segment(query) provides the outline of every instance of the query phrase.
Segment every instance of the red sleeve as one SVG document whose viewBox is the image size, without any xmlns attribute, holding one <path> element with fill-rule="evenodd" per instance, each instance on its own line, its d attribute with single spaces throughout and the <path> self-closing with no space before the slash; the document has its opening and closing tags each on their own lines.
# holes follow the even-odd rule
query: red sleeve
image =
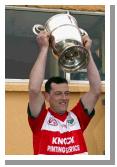
<svg viewBox="0 0 117 167">
<path fill-rule="evenodd" d="M 85 109 L 81 101 L 81 99 L 71 111 L 76 115 L 79 121 L 82 131 L 84 131 L 88 125 L 91 119 L 95 113 L 95 112 L 94 108 L 90 115 L 88 113 L 87 109 Z"/>
<path fill-rule="evenodd" d="M 31 113 L 29 105 L 28 106 L 27 113 L 28 111 L 28 120 L 30 127 L 32 130 L 32 131 L 36 131 L 40 129 L 41 129 L 41 128 L 43 124 L 43 122 L 47 113 L 46 107 L 44 102 L 44 104 L 43 105 L 40 113 L 36 118 L 31 115 Z"/>
</svg>

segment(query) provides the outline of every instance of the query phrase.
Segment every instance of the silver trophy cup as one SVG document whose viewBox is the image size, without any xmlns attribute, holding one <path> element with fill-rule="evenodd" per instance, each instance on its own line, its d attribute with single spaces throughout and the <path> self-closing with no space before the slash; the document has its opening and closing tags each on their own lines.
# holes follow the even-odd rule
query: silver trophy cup
<svg viewBox="0 0 117 167">
<path fill-rule="evenodd" d="M 75 18 L 71 15 L 67 13 L 68 14 L 59 14 L 55 15 L 48 19 L 44 26 L 39 24 L 35 24 L 32 29 L 34 33 L 34 34 L 38 35 L 39 32 L 43 30 L 48 32 L 53 36 L 54 36 L 55 43 L 53 47 L 52 45 L 52 52 L 54 56 L 58 59 L 58 63 L 61 68 L 66 72 L 72 72 L 79 71 L 82 69 L 86 68 L 89 58 L 89 54 L 87 50 L 83 45 L 82 38 L 83 34 L 84 35 L 88 33 L 84 30 L 78 27 L 78 24 Z"/>
</svg>

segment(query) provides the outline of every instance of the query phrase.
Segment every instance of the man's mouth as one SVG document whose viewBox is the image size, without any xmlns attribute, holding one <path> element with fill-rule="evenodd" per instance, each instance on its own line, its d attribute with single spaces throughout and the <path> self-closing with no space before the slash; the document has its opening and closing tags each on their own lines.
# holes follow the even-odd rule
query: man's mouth
<svg viewBox="0 0 117 167">
<path fill-rule="evenodd" d="M 61 105 L 66 105 L 66 102 L 62 102 L 58 103 Z"/>
</svg>

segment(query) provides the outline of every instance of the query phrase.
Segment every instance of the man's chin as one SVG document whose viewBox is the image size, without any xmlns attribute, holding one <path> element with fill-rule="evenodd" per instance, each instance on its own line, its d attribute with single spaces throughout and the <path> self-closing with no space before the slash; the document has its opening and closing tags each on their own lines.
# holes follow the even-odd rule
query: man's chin
<svg viewBox="0 0 117 167">
<path fill-rule="evenodd" d="M 62 115 L 63 114 L 68 110 L 60 110 L 62 111 L 57 112 Z"/>
</svg>

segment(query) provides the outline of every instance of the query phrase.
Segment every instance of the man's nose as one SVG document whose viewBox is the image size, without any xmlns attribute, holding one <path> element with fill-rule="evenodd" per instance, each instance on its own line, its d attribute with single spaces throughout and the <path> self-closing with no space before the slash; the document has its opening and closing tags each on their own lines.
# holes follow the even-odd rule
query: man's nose
<svg viewBox="0 0 117 167">
<path fill-rule="evenodd" d="M 65 93 L 62 93 L 62 99 L 66 99 L 67 97 Z"/>
</svg>

